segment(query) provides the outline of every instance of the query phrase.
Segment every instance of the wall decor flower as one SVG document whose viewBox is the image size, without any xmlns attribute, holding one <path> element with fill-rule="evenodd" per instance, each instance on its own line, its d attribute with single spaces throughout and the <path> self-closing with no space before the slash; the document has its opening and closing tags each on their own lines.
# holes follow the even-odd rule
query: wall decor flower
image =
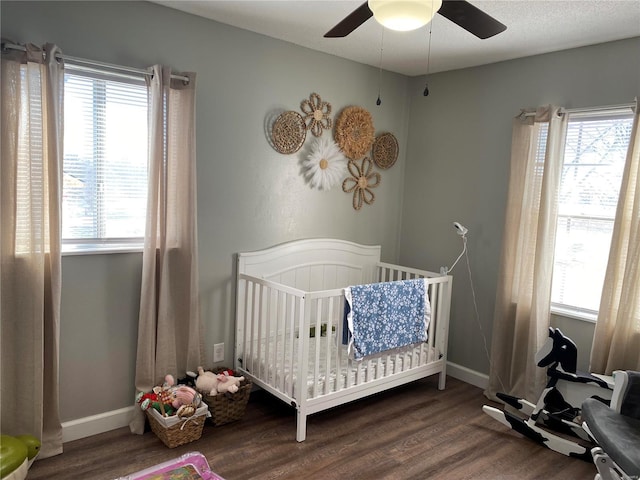
<svg viewBox="0 0 640 480">
<path fill-rule="evenodd" d="M 371 114 L 366 109 L 356 106 L 345 107 L 336 121 L 336 127 L 334 136 L 337 143 L 348 158 L 354 160 L 359 159 L 369 152 L 374 141 L 374 128 Z"/>
<path fill-rule="evenodd" d="M 305 170 L 305 175 L 313 188 L 324 190 L 329 190 L 338 183 L 344 174 L 347 161 L 337 144 L 332 139 L 317 139 L 313 145 L 309 154 L 303 162 L 303 166 Z"/>
<path fill-rule="evenodd" d="M 305 114 L 304 119 L 307 130 L 310 130 L 314 136 L 319 137 L 322 135 L 324 129 L 331 129 L 332 125 L 332 120 L 329 115 L 331 114 L 332 108 L 330 103 L 323 101 L 318 93 L 312 93 L 309 98 L 302 101 L 300 106 L 303 113 Z"/>
<path fill-rule="evenodd" d="M 353 209 L 360 210 L 364 203 L 371 205 L 374 201 L 376 197 L 371 189 L 380 185 L 381 177 L 379 173 L 373 171 L 373 163 L 368 157 L 364 157 L 359 164 L 354 160 L 349 160 L 348 165 L 349 172 L 352 176 L 345 179 L 342 186 L 344 192 L 349 193 L 353 192 Z"/>
</svg>

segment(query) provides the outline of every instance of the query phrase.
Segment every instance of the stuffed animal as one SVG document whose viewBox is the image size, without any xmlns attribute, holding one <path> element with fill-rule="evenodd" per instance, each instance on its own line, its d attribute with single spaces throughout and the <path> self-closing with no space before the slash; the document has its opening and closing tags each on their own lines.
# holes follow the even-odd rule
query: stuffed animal
<svg viewBox="0 0 640 480">
<path fill-rule="evenodd" d="M 236 393 L 239 389 L 239 384 L 246 379 L 243 376 L 239 377 L 223 374 L 219 374 L 218 377 L 217 392 L 220 393 L 230 392 L 231 393 Z"/>
<path fill-rule="evenodd" d="M 139 392 L 136 397 L 136 401 L 140 406 L 141 410 L 145 411 L 150 408 L 152 408 L 156 410 L 164 416 L 172 415 L 175 411 L 172 405 L 161 401 L 157 393 L 152 392 L 148 393 Z"/>
<path fill-rule="evenodd" d="M 218 394 L 227 392 L 234 393 L 238 391 L 240 382 L 244 381 L 244 377 L 235 377 L 227 374 L 228 372 L 217 374 L 209 371 L 205 371 L 200 365 L 198 368 L 198 376 L 196 379 L 196 388 L 200 391 L 210 396 L 214 396 Z"/>
<path fill-rule="evenodd" d="M 211 396 L 217 395 L 217 385 L 218 381 L 217 376 L 214 372 L 206 371 L 200 366 L 198 368 L 198 375 L 195 381 L 196 388 L 200 391 Z"/>
<path fill-rule="evenodd" d="M 173 407 L 174 397 L 173 393 L 175 389 L 174 385 L 175 381 L 173 376 L 169 374 L 164 377 L 164 383 L 160 386 L 154 387 L 152 391 L 147 393 L 139 392 L 136 397 L 136 402 L 140 404 L 140 408 L 145 411 L 152 407 L 164 416 L 168 416 L 173 415 L 178 407 Z"/>
<path fill-rule="evenodd" d="M 192 405 L 196 406 L 200 404 L 201 397 L 193 388 L 186 386 L 182 385 L 178 385 L 172 392 L 173 402 L 172 400 L 172 405 L 175 409 L 179 409 L 181 406 L 188 405 Z"/>
<path fill-rule="evenodd" d="M 158 400 L 167 405 L 171 405 L 173 402 L 173 392 L 175 383 L 174 378 L 171 374 L 167 374 L 164 379 L 163 385 L 154 387 L 153 392 L 158 395 Z"/>
</svg>

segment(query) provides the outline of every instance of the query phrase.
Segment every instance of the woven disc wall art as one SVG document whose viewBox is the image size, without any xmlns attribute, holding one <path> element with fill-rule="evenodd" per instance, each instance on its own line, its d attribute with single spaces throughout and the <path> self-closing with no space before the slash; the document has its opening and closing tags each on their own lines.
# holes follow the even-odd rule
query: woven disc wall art
<svg viewBox="0 0 640 480">
<path fill-rule="evenodd" d="M 305 123 L 301 115 L 294 111 L 287 111 L 280 114 L 273 123 L 272 130 L 272 139 L 274 147 L 279 153 L 286 154 L 291 154 L 296 152 L 300 149 L 304 142 L 306 137 L 306 128 Z"/>
<path fill-rule="evenodd" d="M 396 137 L 390 133 L 385 133 L 376 137 L 373 144 L 372 153 L 373 160 L 378 167 L 382 169 L 387 169 L 394 165 L 398 156 L 398 143 Z"/>
<path fill-rule="evenodd" d="M 372 116 L 366 109 L 355 106 L 345 107 L 336 122 L 335 135 L 335 139 L 343 152 L 349 159 L 356 160 L 361 158 L 370 151 L 372 145 L 374 140 L 374 130 Z"/>
</svg>

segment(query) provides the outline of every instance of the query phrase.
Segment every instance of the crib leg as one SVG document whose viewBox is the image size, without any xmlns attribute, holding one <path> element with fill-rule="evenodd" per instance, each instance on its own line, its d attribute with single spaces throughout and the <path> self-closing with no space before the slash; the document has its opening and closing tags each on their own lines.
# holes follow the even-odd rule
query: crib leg
<svg viewBox="0 0 640 480">
<path fill-rule="evenodd" d="M 445 389 L 446 379 L 446 368 L 443 368 L 439 375 L 438 389 L 440 390 L 444 390 Z"/>
<path fill-rule="evenodd" d="M 296 440 L 299 442 L 303 442 L 306 437 L 306 420 L 307 415 L 301 412 L 301 408 L 297 408 L 297 425 Z"/>
</svg>

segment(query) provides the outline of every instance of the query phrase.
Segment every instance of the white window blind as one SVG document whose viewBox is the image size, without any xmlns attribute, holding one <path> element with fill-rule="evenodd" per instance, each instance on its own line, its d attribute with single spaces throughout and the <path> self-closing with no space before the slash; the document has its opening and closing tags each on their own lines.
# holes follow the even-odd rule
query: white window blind
<svg viewBox="0 0 640 480">
<path fill-rule="evenodd" d="M 62 235 L 63 245 L 89 247 L 108 244 L 141 243 L 144 236 L 147 195 L 147 150 L 148 146 L 147 123 L 147 89 L 143 80 L 129 80 L 90 73 L 69 73 L 65 74 L 64 109 L 64 155 L 63 176 Z"/>
<path fill-rule="evenodd" d="M 608 258 L 621 182 L 631 133 L 632 119 L 631 111 L 606 111 L 584 114 L 570 114 L 565 145 L 562 176 L 558 199 L 559 205 L 551 301 L 554 307 L 571 311 L 577 314 L 595 315 L 598 311 Z"/>
</svg>

